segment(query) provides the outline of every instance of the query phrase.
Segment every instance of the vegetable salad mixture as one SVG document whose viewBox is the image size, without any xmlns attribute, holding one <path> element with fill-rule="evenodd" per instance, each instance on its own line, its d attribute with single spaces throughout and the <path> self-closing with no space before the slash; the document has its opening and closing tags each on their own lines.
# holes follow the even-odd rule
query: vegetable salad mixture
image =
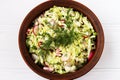
<svg viewBox="0 0 120 80">
<path fill-rule="evenodd" d="M 70 72 L 74 72 L 74 71 L 79 69 L 85 65 L 89 60 L 93 54 L 93 52 L 95 48 L 96 33 L 93 28 L 93 27 L 88 19 L 81 13 L 77 11 L 75 11 L 71 8 L 60 7 L 58 6 L 53 6 L 53 7 L 46 11 L 33 21 L 33 25 L 28 29 L 26 33 L 27 35 L 26 40 L 26 44 L 30 54 L 31 54 L 36 64 L 44 66 L 43 67 L 43 69 L 53 73 L 57 73 L 62 74 Z"/>
</svg>

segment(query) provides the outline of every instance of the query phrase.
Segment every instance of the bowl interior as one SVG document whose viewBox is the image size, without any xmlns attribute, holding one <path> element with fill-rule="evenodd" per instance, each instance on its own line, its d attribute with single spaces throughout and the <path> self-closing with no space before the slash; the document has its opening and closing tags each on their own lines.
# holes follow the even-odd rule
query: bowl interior
<svg viewBox="0 0 120 80">
<path fill-rule="evenodd" d="M 98 61 L 102 53 L 104 45 L 104 35 L 102 27 L 98 19 L 94 13 L 89 9 L 82 4 L 71 0 L 49 0 L 51 1 L 47 1 L 41 4 L 36 7 L 31 11 L 29 13 L 25 18 L 22 24 L 21 25 L 19 33 L 19 48 L 22 56 L 27 65 L 35 72 L 40 75 L 47 78 L 51 79 L 55 79 L 59 80 L 63 79 L 67 80 L 65 79 L 73 79 L 81 76 L 85 74 L 91 70 L 95 65 Z M 46 71 L 41 68 L 40 66 L 36 65 L 30 55 L 26 46 L 26 33 L 27 29 L 31 26 L 33 21 L 41 14 L 45 11 L 54 6 L 54 5 L 64 7 L 70 7 L 77 11 L 78 11 L 84 14 L 89 19 L 92 24 L 94 28 L 97 33 L 96 47 L 94 56 L 93 57 L 84 67 L 74 72 L 60 75 L 61 74 L 54 74 Z"/>
</svg>

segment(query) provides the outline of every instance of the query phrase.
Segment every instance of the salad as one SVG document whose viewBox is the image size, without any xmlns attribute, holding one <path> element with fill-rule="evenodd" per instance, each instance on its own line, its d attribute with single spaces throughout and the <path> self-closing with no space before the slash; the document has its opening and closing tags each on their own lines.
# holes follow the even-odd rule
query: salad
<svg viewBox="0 0 120 80">
<path fill-rule="evenodd" d="M 96 44 L 95 45 L 96 37 L 97 36 L 95 31 L 92 25 L 85 15 L 77 11 L 75 11 L 71 8 L 60 7 L 58 6 L 53 6 L 53 7 L 46 11 L 38 17 L 33 21 L 33 25 L 27 30 L 26 35 L 26 45 L 28 49 L 30 54 L 31 54 L 33 59 L 36 64 L 44 66 L 43 67 L 43 69 L 53 73 L 64 74 L 64 73 L 73 72 L 83 67 L 91 58 L 93 56 Z"/>
</svg>

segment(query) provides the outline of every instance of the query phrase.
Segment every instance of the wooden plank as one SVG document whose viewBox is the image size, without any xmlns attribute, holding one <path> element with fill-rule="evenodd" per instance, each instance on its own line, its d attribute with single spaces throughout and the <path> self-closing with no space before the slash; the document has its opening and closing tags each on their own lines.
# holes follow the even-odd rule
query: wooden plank
<svg viewBox="0 0 120 80">
<path fill-rule="evenodd" d="M 77 80 L 120 80 L 120 69 L 94 69 L 88 73 L 80 78 L 76 79 Z"/>
</svg>

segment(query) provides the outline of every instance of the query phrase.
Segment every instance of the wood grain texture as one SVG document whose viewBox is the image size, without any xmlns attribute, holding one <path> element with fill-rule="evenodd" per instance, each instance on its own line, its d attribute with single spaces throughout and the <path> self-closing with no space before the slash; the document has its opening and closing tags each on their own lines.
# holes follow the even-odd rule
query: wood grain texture
<svg viewBox="0 0 120 80">
<path fill-rule="evenodd" d="M 39 76 L 29 69 L 27 65 L 24 62 L 20 54 L 18 47 L 18 31 L 21 23 L 28 12 L 34 7 L 40 3 L 44 1 L 45 0 L 0 0 L 0 24 L 0 67 L 0 80 L 27 80 L 25 79 L 34 80 L 48 80 L 44 78 Z M 118 0 L 76 0 L 87 6 L 97 15 L 101 22 L 104 30 L 105 38 L 105 47 L 102 56 L 100 60 L 94 68 L 88 73 L 80 78 L 75 79 L 77 80 L 120 80 L 120 62 L 119 64 L 120 58 L 120 34 L 120 8 L 119 10 L 120 4 L 119 6 L 120 1 Z"/>
</svg>

